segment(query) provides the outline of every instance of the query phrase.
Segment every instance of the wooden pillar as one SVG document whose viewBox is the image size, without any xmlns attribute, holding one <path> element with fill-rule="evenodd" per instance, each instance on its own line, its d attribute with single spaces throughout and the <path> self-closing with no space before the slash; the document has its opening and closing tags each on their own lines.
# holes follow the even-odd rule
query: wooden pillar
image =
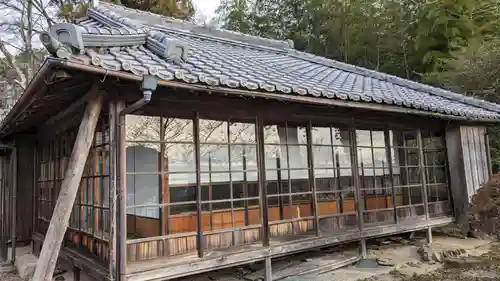
<svg viewBox="0 0 500 281">
<path fill-rule="evenodd" d="M 74 266 L 73 269 L 73 280 L 76 281 L 80 281 L 81 279 L 81 271 L 78 267 Z"/>
<path fill-rule="evenodd" d="M 432 227 L 428 227 L 427 230 L 427 241 L 430 245 L 431 244 L 433 240 L 432 237 Z"/>
<path fill-rule="evenodd" d="M 273 281 L 272 274 L 272 267 L 271 256 L 270 258 L 269 256 L 265 258 L 265 277 L 264 281 Z"/>
<path fill-rule="evenodd" d="M 126 281 L 127 247 L 127 197 L 126 168 L 126 116 L 118 113 L 125 109 L 125 101 L 119 101 L 116 106 L 116 110 L 118 114 L 118 130 L 117 135 L 120 135 L 117 139 L 119 149 L 118 152 L 117 161 L 120 173 L 119 174 L 119 190 L 117 190 L 119 205 L 118 224 L 119 226 L 117 242 L 117 249 L 118 251 L 117 260 L 119 264 L 119 276 L 118 280 L 122 281 Z"/>
<path fill-rule="evenodd" d="M 462 140 L 460 127 L 458 126 L 449 126 L 446 131 L 446 144 L 449 169 L 451 192 L 452 198 L 453 200 L 454 212 L 457 224 L 461 226 L 464 231 L 468 231 L 468 220 L 469 222 L 468 213 L 469 211 L 467 183 L 462 145 Z"/>
<path fill-rule="evenodd" d="M 319 224 L 318 212 L 317 195 L 316 178 L 315 180 L 314 161 L 313 144 L 312 131 L 312 123 L 310 120 L 307 127 L 307 145 L 309 176 L 309 184 L 312 189 L 312 210 L 314 219 L 315 233 L 317 237 L 321 235 Z"/>
<path fill-rule="evenodd" d="M 486 133 L 484 136 L 485 149 L 487 162 L 488 172 L 488 178 L 487 180 L 491 179 L 492 175 L 493 175 L 493 171 L 491 158 L 491 154 L 490 141 L 488 133 L 486 131 Z"/>
<path fill-rule="evenodd" d="M 360 241 L 360 254 L 362 258 L 362 259 L 366 259 L 367 257 L 367 252 L 366 239 L 364 238 L 363 237 Z"/>
<path fill-rule="evenodd" d="M 262 244 L 266 247 L 270 245 L 270 235 L 268 214 L 267 189 L 265 175 L 265 162 L 264 139 L 264 125 L 263 121 L 259 118 L 257 118 L 256 121 L 257 150 L 258 179 L 259 188 L 260 194 L 261 217 L 262 231 L 261 229 L 262 239 Z"/>
<path fill-rule="evenodd" d="M 118 113 L 116 109 L 116 102 L 112 101 L 109 105 L 109 134 L 110 138 L 109 162 L 111 174 L 109 178 L 110 182 L 109 187 L 110 225 L 109 258 L 109 279 L 114 280 L 116 274 L 117 254 L 116 256 L 117 248 L 117 183 L 119 170 L 117 163 L 117 150 L 118 146 L 117 137 Z"/>
<path fill-rule="evenodd" d="M 393 163 L 392 159 L 393 155 L 392 154 L 392 150 L 396 145 L 394 142 L 391 146 L 390 139 L 390 132 L 387 128 L 384 133 L 384 135 L 386 146 L 386 156 L 388 160 L 389 164 L 389 168 L 388 166 L 389 171 L 391 188 L 391 194 L 392 208 L 394 213 L 393 215 L 394 221 L 397 225 L 399 222 L 399 218 L 397 212 L 396 191 L 394 185 L 394 174 L 393 167 L 395 163 Z M 402 170 L 401 167 L 400 170 Z M 389 206 L 386 207 L 389 208 Z"/>
<path fill-rule="evenodd" d="M 11 235 L 11 262 L 14 263 L 16 255 L 17 233 L 17 149 L 12 147 L 11 152 L 11 165 L 10 169 L 11 173 L 12 191 L 11 197 L 12 203 L 12 214 Z"/>
<path fill-rule="evenodd" d="M 7 218 L 8 220 L 7 213 L 7 191 L 6 193 L 7 185 L 7 179 L 6 172 L 4 166 L 4 156 L 0 156 L 0 171 L 2 179 L 0 189 L 0 196 L 1 214 L 0 223 L 1 227 L 0 232 L 0 258 L 3 262 L 7 260 L 7 241 L 6 237 L 7 233 Z"/>
<path fill-rule="evenodd" d="M 100 85 L 96 82 L 90 91 L 94 91 L 88 102 L 78 133 L 66 171 L 64 179 L 62 183 L 60 192 L 43 245 L 37 264 L 34 275 L 33 280 L 42 281 L 51 281 L 55 269 L 61 246 L 68 225 L 71 212 L 78 190 L 80 184 L 83 171 L 89 152 L 94 136 L 96 127 L 102 107 L 104 98 L 104 94 L 99 91 Z"/>
<path fill-rule="evenodd" d="M 423 139 L 422 134 L 420 129 L 418 129 L 417 134 L 417 140 L 419 152 L 419 163 L 421 174 L 421 181 L 423 189 L 424 204 L 424 208 L 426 219 L 428 220 L 430 219 L 429 208 L 429 200 L 427 187 L 426 180 L 427 182 L 426 173 L 425 160 Z"/>
<path fill-rule="evenodd" d="M 193 125 L 194 129 L 195 150 L 196 166 L 196 183 L 197 187 L 196 190 L 197 212 L 197 244 L 198 255 L 201 259 L 204 254 L 203 234 L 202 211 L 202 199 L 201 178 L 200 157 L 201 159 L 200 152 L 200 143 L 199 120 L 199 113 L 196 111 Z"/>
</svg>

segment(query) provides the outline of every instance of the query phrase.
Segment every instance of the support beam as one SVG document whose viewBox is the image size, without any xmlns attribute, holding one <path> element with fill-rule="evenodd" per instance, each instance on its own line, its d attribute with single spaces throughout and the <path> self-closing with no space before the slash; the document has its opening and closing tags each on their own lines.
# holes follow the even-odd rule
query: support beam
<svg viewBox="0 0 500 281">
<path fill-rule="evenodd" d="M 426 171 L 424 155 L 424 147 L 422 134 L 421 129 L 418 129 L 417 134 L 417 140 L 419 151 L 419 162 L 420 172 L 422 187 L 422 191 L 424 202 L 424 209 L 425 215 L 427 220 L 430 220 L 429 207 L 429 201 L 427 185 Z"/>
<path fill-rule="evenodd" d="M 78 267 L 74 266 L 73 269 L 73 280 L 76 281 L 80 281 L 81 279 L 81 271 Z"/>
<path fill-rule="evenodd" d="M 17 149 L 15 147 L 11 151 L 11 165 L 10 170 L 12 174 L 10 175 L 12 184 L 12 192 L 11 196 L 12 202 L 12 213 L 11 236 L 11 263 L 15 263 L 16 252 L 17 234 Z"/>
<path fill-rule="evenodd" d="M 367 252 L 366 239 L 364 238 L 360 240 L 360 254 L 362 259 L 366 259 L 367 257 Z"/>
<path fill-rule="evenodd" d="M 264 281 L 273 281 L 272 274 L 272 266 L 271 257 L 267 256 L 265 259 L 265 277 Z"/>
<path fill-rule="evenodd" d="M 92 95 L 87 105 L 70 158 L 61 187 L 60 193 L 50 223 L 36 267 L 33 280 L 40 281 L 51 281 L 53 276 L 62 243 L 69 221 L 72 208 L 77 194 L 84 168 L 94 136 L 96 127 L 102 107 L 104 96 L 99 90 L 101 85 L 96 82 L 92 88 Z"/>
<path fill-rule="evenodd" d="M 57 114 L 51 117 L 38 128 L 39 134 L 47 134 L 47 132 L 54 132 L 54 127 L 61 122 L 74 114 L 76 111 L 87 103 L 93 94 L 91 90 L 86 94 L 75 102 L 63 109 Z"/>
<path fill-rule="evenodd" d="M 116 102 L 112 101 L 109 105 L 109 132 L 110 140 L 109 138 L 110 147 L 109 151 L 110 155 L 109 159 L 110 163 L 110 168 L 111 174 L 109 178 L 109 196 L 111 213 L 110 220 L 110 234 L 109 255 L 109 280 L 115 280 L 117 264 L 117 225 L 117 197 L 118 199 L 117 190 L 117 183 L 119 170 L 117 164 L 117 149 L 118 145 L 117 138 L 118 116 L 116 108 Z"/>
<path fill-rule="evenodd" d="M 119 144 L 119 148 L 117 158 L 117 167 L 119 167 L 119 190 L 117 190 L 119 203 L 118 222 L 119 228 L 118 232 L 117 247 L 118 252 L 117 257 L 119 276 L 117 279 L 121 281 L 126 281 L 127 279 L 126 273 L 127 257 L 127 201 L 126 164 L 126 116 L 120 114 L 118 117 L 118 122 L 117 141 Z M 116 109 L 117 113 L 123 112 L 121 111 L 125 109 L 125 102 L 121 100 L 117 102 Z"/>
<path fill-rule="evenodd" d="M 427 241 L 430 245 L 431 244 L 433 240 L 432 235 L 432 228 L 430 225 L 427 229 Z"/>
</svg>

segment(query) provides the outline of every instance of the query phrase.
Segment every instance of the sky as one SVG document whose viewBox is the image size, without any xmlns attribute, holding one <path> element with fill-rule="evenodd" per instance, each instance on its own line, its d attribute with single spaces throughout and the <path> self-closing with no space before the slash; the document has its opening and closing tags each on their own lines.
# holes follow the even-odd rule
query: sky
<svg viewBox="0 0 500 281">
<path fill-rule="evenodd" d="M 220 0 L 192 0 L 198 11 L 200 11 L 209 18 L 213 17 L 215 13 L 215 10 L 219 4 Z"/>
</svg>

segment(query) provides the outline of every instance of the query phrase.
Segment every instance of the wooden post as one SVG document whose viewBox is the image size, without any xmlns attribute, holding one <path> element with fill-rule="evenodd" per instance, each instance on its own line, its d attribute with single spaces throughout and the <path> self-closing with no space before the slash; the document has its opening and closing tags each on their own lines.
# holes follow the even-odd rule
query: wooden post
<svg viewBox="0 0 500 281">
<path fill-rule="evenodd" d="M 317 190 L 314 167 L 314 160 L 312 132 L 312 123 L 313 122 L 309 121 L 307 127 L 307 145 L 309 176 L 309 185 L 312 190 L 312 211 L 314 218 L 315 235 L 319 237 L 321 234 L 319 226 L 318 210 L 317 197 Z"/>
<path fill-rule="evenodd" d="M 15 264 L 16 254 L 17 232 L 17 149 L 13 148 L 11 151 L 11 168 L 10 166 L 12 185 L 12 192 L 11 196 L 12 202 L 12 213 L 11 236 L 11 262 Z"/>
<path fill-rule="evenodd" d="M 426 171 L 424 155 L 424 146 L 422 134 L 420 129 L 418 129 L 417 134 L 417 140 L 419 151 L 419 163 L 421 179 L 422 186 L 423 190 L 424 204 L 424 208 L 426 219 L 428 220 L 430 219 L 429 208 L 428 200 L 429 200 L 428 196 L 426 180 Z"/>
<path fill-rule="evenodd" d="M 109 142 L 110 144 L 109 152 L 110 170 L 111 174 L 109 178 L 110 182 L 109 194 L 110 218 L 109 264 L 109 280 L 115 280 L 116 272 L 117 254 L 116 256 L 117 246 L 117 207 L 117 183 L 119 170 L 117 164 L 117 149 L 118 145 L 117 138 L 117 132 L 118 118 L 116 108 L 116 101 L 112 101 L 109 105 L 109 134 L 110 138 Z"/>
<path fill-rule="evenodd" d="M 127 187 L 126 176 L 127 172 L 126 161 L 126 116 L 119 113 L 118 120 L 117 140 L 118 144 L 117 167 L 119 167 L 119 186 L 117 191 L 119 203 L 118 222 L 119 227 L 118 231 L 117 248 L 118 253 L 117 257 L 119 276 L 117 274 L 117 280 L 124 281 L 128 278 L 126 276 L 127 254 L 127 193 Z M 125 103 L 122 99 L 117 102 L 116 109 L 117 113 L 122 112 L 125 108 Z"/>
<path fill-rule="evenodd" d="M 432 227 L 429 226 L 427 229 L 427 242 L 430 244 L 432 244 L 433 239 L 432 238 Z"/>
<path fill-rule="evenodd" d="M 73 280 L 76 281 L 80 281 L 81 279 L 81 271 L 78 267 L 74 266 L 73 269 Z"/>
<path fill-rule="evenodd" d="M 99 84 L 95 83 L 91 90 L 93 94 L 88 103 L 83 117 L 67 168 L 65 173 L 65 177 L 62 183 L 60 192 L 43 245 L 37 264 L 34 275 L 33 280 L 40 281 L 51 281 L 53 276 L 62 242 L 68 225 L 71 212 L 67 211 L 72 209 L 79 187 L 83 171 L 94 136 L 97 123 L 102 107 L 104 96 L 99 90 Z"/>
<path fill-rule="evenodd" d="M 367 252 L 366 239 L 364 238 L 363 237 L 360 241 L 360 254 L 362 258 L 362 259 L 366 259 L 367 257 Z"/>
<path fill-rule="evenodd" d="M 271 257 L 267 256 L 265 259 L 265 277 L 264 281 L 273 281 L 272 274 L 272 268 Z"/>
</svg>

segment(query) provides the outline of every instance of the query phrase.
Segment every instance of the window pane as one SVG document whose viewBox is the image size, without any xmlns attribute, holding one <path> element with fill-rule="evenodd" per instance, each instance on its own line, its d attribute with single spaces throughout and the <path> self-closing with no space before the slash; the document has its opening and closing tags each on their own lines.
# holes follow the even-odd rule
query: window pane
<svg viewBox="0 0 500 281">
<path fill-rule="evenodd" d="M 409 181 L 408 184 L 419 184 L 421 183 L 421 179 L 420 170 L 419 168 L 407 168 L 406 170 L 408 174 Z"/>
<path fill-rule="evenodd" d="M 194 148 L 194 144 L 184 144 L 165 143 L 165 157 L 164 161 L 167 166 L 163 168 L 165 172 L 175 173 L 178 172 L 194 172 L 196 169 L 195 153 Z"/>
<path fill-rule="evenodd" d="M 336 165 L 337 165 L 342 168 L 350 168 L 352 167 L 351 156 L 350 147 L 335 147 L 334 150 L 335 155 L 334 153 L 335 160 L 334 158 Z"/>
<path fill-rule="evenodd" d="M 264 149 L 265 151 L 265 165 L 266 169 L 279 169 L 277 168 L 283 169 L 287 168 L 286 147 L 285 145 L 265 145 Z"/>
<path fill-rule="evenodd" d="M 275 144 L 285 143 L 285 139 L 284 126 L 272 125 L 265 125 L 263 130 L 264 136 L 264 143 Z"/>
<path fill-rule="evenodd" d="M 375 161 L 374 166 L 377 167 L 388 167 L 389 165 L 389 163 L 387 159 L 387 154 L 386 149 L 374 148 L 373 151 L 373 153 Z"/>
<path fill-rule="evenodd" d="M 357 145 L 360 146 L 366 146 L 368 147 L 372 145 L 371 140 L 371 134 L 370 130 L 356 130 Z"/>
<path fill-rule="evenodd" d="M 240 171 L 244 170 L 249 171 L 255 171 L 258 169 L 257 164 L 257 150 L 255 145 L 231 145 L 231 170 L 236 171 Z"/>
<path fill-rule="evenodd" d="M 373 161 L 372 149 L 370 148 L 366 148 L 362 147 L 364 148 L 358 148 L 358 159 L 360 167 L 373 167 L 374 162 Z"/>
<path fill-rule="evenodd" d="M 307 146 L 303 146 L 289 145 L 288 148 L 288 157 L 289 165 L 291 169 L 303 168 L 307 168 L 308 166 L 308 161 Z"/>
<path fill-rule="evenodd" d="M 252 123 L 231 123 L 230 126 L 230 134 L 231 134 L 230 138 L 232 143 L 256 143 L 256 129 L 254 124 Z"/>
<path fill-rule="evenodd" d="M 197 186 L 194 185 L 190 186 L 184 186 L 170 187 L 170 203 L 187 202 L 192 201 L 196 201 L 196 187 Z"/>
<path fill-rule="evenodd" d="M 194 139 L 193 134 L 193 121 L 188 119 L 182 119 L 167 117 L 163 117 L 164 137 L 164 141 L 169 142 L 193 142 Z"/>
<path fill-rule="evenodd" d="M 338 184 L 338 182 L 335 178 L 335 174 L 334 170 L 330 169 L 315 169 L 314 173 L 315 175 L 316 185 L 317 191 L 332 191 L 336 189 Z"/>
<path fill-rule="evenodd" d="M 331 145 L 332 144 L 332 140 L 331 131 L 330 127 L 313 127 L 312 130 L 312 143 L 315 144 Z"/>
<path fill-rule="evenodd" d="M 159 147 L 152 146 L 139 144 L 130 144 L 126 150 L 126 164 L 128 173 L 153 172 L 159 172 Z M 90 175 L 93 175 L 93 167 L 90 170 Z M 94 165 L 90 164 L 90 168 Z"/>
<path fill-rule="evenodd" d="M 372 137 L 373 147 L 385 147 L 385 142 L 384 131 L 372 131 Z"/>
<path fill-rule="evenodd" d="M 314 168 L 334 168 L 335 166 L 333 158 L 333 148 L 329 146 L 314 146 L 313 149 Z"/>
<path fill-rule="evenodd" d="M 126 139 L 129 140 L 155 141 L 160 141 L 160 117 L 145 116 L 137 115 L 126 115 Z"/>
<path fill-rule="evenodd" d="M 333 143 L 335 145 L 349 146 L 351 145 L 350 136 L 350 130 L 346 128 L 332 128 L 333 137 L 332 135 Z"/>
<path fill-rule="evenodd" d="M 205 142 L 212 143 L 228 143 L 228 122 L 224 121 L 209 120 L 205 120 L 201 119 L 199 124 L 200 142 L 205 143 Z"/>
<path fill-rule="evenodd" d="M 228 145 L 216 145 L 200 144 L 200 165 L 201 171 L 229 171 L 229 149 Z"/>
</svg>

